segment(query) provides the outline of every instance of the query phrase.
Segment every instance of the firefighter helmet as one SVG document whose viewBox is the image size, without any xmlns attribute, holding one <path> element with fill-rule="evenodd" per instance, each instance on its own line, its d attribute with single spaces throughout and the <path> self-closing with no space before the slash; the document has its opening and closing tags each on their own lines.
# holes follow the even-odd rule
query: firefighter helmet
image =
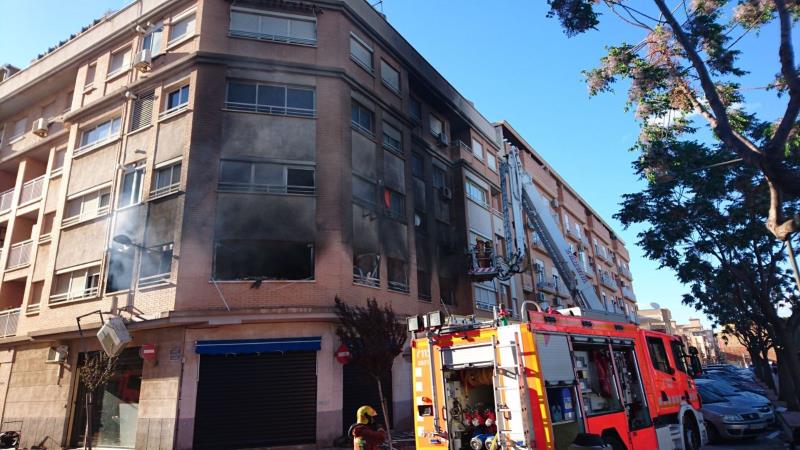
<svg viewBox="0 0 800 450">
<path fill-rule="evenodd" d="M 369 417 L 373 418 L 377 416 L 375 409 L 366 405 L 359 408 L 357 412 L 356 422 L 360 424 L 370 424 Z"/>
</svg>

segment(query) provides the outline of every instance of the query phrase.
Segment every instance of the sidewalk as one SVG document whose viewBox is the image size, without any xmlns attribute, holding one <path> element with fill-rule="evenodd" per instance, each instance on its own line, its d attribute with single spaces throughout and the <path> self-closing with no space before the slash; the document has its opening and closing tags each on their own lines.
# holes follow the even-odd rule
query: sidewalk
<svg viewBox="0 0 800 450">
<path fill-rule="evenodd" d="M 755 379 L 757 383 L 761 385 L 765 390 L 765 394 L 769 400 L 773 403 L 776 413 L 776 424 L 783 436 L 785 441 L 789 442 L 791 449 L 795 449 L 796 445 L 800 444 L 800 412 L 788 411 L 784 402 L 780 401 L 776 393 L 770 389 L 763 383 L 759 380 Z"/>
</svg>

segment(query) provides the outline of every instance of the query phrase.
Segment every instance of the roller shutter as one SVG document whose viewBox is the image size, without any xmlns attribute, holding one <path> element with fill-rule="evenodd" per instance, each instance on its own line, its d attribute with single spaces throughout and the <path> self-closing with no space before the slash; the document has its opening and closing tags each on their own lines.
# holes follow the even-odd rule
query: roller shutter
<svg viewBox="0 0 800 450">
<path fill-rule="evenodd" d="M 316 443 L 316 351 L 291 351 L 248 354 L 201 354 L 195 422 L 194 445 L 195 449 L 220 448 L 253 448 Z"/>
<path fill-rule="evenodd" d="M 571 384 L 575 379 L 575 375 L 572 363 L 572 357 L 567 339 L 565 335 L 537 334 L 536 341 L 539 360 L 546 384 Z"/>
</svg>

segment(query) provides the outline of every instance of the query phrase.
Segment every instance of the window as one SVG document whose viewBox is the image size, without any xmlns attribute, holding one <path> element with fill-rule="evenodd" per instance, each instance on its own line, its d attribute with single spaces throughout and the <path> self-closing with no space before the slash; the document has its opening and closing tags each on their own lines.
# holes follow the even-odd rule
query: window
<svg viewBox="0 0 800 450">
<path fill-rule="evenodd" d="M 424 179 L 424 163 L 423 158 L 419 154 L 413 153 L 412 156 L 412 175 L 420 179 Z"/>
<path fill-rule="evenodd" d="M 474 156 L 481 160 L 483 160 L 483 148 L 482 144 L 478 141 L 474 139 L 472 139 L 472 152 Z"/>
<path fill-rule="evenodd" d="M 483 285 L 474 285 L 473 287 L 475 302 L 476 309 L 488 311 L 492 311 L 493 307 L 496 306 L 496 295 L 495 291 L 489 288 L 482 284 Z"/>
<path fill-rule="evenodd" d="M 227 94 L 226 107 L 235 110 L 259 112 L 272 114 L 311 117 L 315 116 L 315 92 L 312 88 L 294 87 L 229 81 L 227 88 Z"/>
<path fill-rule="evenodd" d="M 81 139 L 81 147 L 75 153 L 80 155 L 81 151 L 103 142 L 108 139 L 118 136 L 120 129 L 120 118 L 116 116 L 116 118 L 103 122 L 93 127 L 83 131 Z"/>
<path fill-rule="evenodd" d="M 159 23 L 150 28 L 150 30 L 143 36 L 142 43 L 141 50 L 150 50 L 151 54 L 155 55 L 161 51 L 161 42 L 163 30 L 163 24 Z"/>
<path fill-rule="evenodd" d="M 372 49 L 361 40 L 353 35 L 351 35 L 350 42 L 350 46 L 351 56 L 355 62 L 371 73 L 373 70 L 373 54 Z"/>
<path fill-rule="evenodd" d="M 563 214 L 564 224 L 564 228 L 568 231 L 571 227 L 569 216 L 565 213 Z"/>
<path fill-rule="evenodd" d="M 194 33 L 195 23 L 195 14 L 190 15 L 172 23 L 170 27 L 170 32 L 168 44 L 174 43 L 183 38 Z"/>
<path fill-rule="evenodd" d="M 658 370 L 672 375 L 673 371 L 670 365 L 668 359 L 665 347 L 662 339 L 655 337 L 647 337 L 647 344 L 653 367 Z"/>
<path fill-rule="evenodd" d="M 422 111 L 421 103 L 415 97 L 410 97 L 409 104 L 409 114 L 412 120 L 417 123 L 421 121 Z"/>
<path fill-rule="evenodd" d="M 408 269 L 408 262 L 395 258 L 387 258 L 388 289 L 393 291 L 407 293 L 409 292 Z"/>
<path fill-rule="evenodd" d="M 454 279 L 450 278 L 443 277 L 439 277 L 440 302 L 447 305 L 456 305 L 455 289 L 456 291 L 456 283 Z"/>
<path fill-rule="evenodd" d="M 281 194 L 300 194 L 307 195 L 314 194 L 315 190 L 314 169 L 309 167 L 299 167 L 270 163 L 227 160 L 221 160 L 220 165 L 220 175 L 218 189 L 223 192 L 243 192 Z"/>
<path fill-rule="evenodd" d="M 578 384 L 583 400 L 584 411 L 587 417 L 621 411 L 624 410 L 616 386 L 616 378 L 612 361 L 612 354 L 607 345 L 596 345 L 574 342 L 573 346 L 574 350 L 575 368 L 578 378 Z"/>
<path fill-rule="evenodd" d="M 488 166 L 490 170 L 497 172 L 497 163 L 496 158 L 494 154 L 490 152 L 486 152 L 487 162 L 487 166 Z"/>
<path fill-rule="evenodd" d="M 446 173 L 444 170 L 438 167 L 434 166 L 433 171 L 433 187 L 438 189 L 442 189 L 448 187 Z"/>
<path fill-rule="evenodd" d="M 117 207 L 122 208 L 134 205 L 141 202 L 142 184 L 144 173 L 144 168 L 142 165 L 131 170 L 126 171 L 123 176 L 121 189 Z"/>
<path fill-rule="evenodd" d="M 12 134 L 9 139 L 10 141 L 20 137 L 24 135 L 27 130 L 26 125 L 27 127 L 27 121 L 25 117 L 17 120 L 14 124 Z"/>
<path fill-rule="evenodd" d="M 96 63 L 91 63 L 87 68 L 87 70 L 84 85 L 84 89 L 88 89 L 92 87 L 95 78 L 96 70 Z"/>
<path fill-rule="evenodd" d="M 395 92 L 400 92 L 400 73 L 385 61 L 381 59 L 381 78 L 384 84 L 388 87 Z"/>
<path fill-rule="evenodd" d="M 430 130 L 433 135 L 437 137 L 443 133 L 444 129 L 443 123 L 440 119 L 435 116 L 431 114 L 430 117 Z"/>
<path fill-rule="evenodd" d="M 373 209 L 376 208 L 377 187 L 375 183 L 366 180 L 360 177 L 353 176 L 353 200 L 368 207 Z"/>
<path fill-rule="evenodd" d="M 429 301 L 431 300 L 431 277 L 430 273 L 418 269 L 417 273 L 417 277 L 418 291 L 417 295 L 420 300 Z"/>
<path fill-rule="evenodd" d="M 230 32 L 232 36 L 295 44 L 314 45 L 317 39 L 316 28 L 316 22 L 313 18 L 289 17 L 278 15 L 263 14 L 233 10 L 231 12 Z"/>
<path fill-rule="evenodd" d="M 680 372 L 688 373 L 686 362 L 687 357 L 685 354 L 683 344 L 679 341 L 675 340 L 671 340 L 670 343 L 671 348 L 676 367 Z"/>
<path fill-rule="evenodd" d="M 136 248 L 132 246 L 126 246 L 112 241 L 109 251 L 106 285 L 105 289 L 107 293 L 126 291 L 132 288 L 133 279 L 134 261 Z"/>
<path fill-rule="evenodd" d="M 59 171 L 63 168 L 63 166 L 65 159 L 66 149 L 60 149 L 55 151 L 51 173 Z"/>
<path fill-rule="evenodd" d="M 180 187 L 180 179 L 182 166 L 180 162 L 155 169 L 155 176 L 154 187 L 150 194 L 151 199 L 171 194 L 178 191 Z"/>
<path fill-rule="evenodd" d="M 537 284 L 546 282 L 545 281 L 545 267 L 544 263 L 540 260 L 536 260 L 534 266 L 534 271 L 536 274 L 536 278 Z"/>
<path fill-rule="evenodd" d="M 384 206 L 388 216 L 394 219 L 403 220 L 405 219 L 405 199 L 404 195 L 400 193 L 384 187 Z"/>
<path fill-rule="evenodd" d="M 128 48 L 112 53 L 110 60 L 107 74 L 107 78 L 115 75 L 122 72 L 128 68 L 129 61 L 130 57 L 130 49 Z"/>
<path fill-rule="evenodd" d="M 97 297 L 99 293 L 99 284 L 100 270 L 98 265 L 93 267 L 57 274 L 53 283 L 53 287 L 49 302 L 56 303 L 73 300 L 82 300 Z"/>
<path fill-rule="evenodd" d="M 173 253 L 173 244 L 169 243 L 149 248 L 143 251 L 141 257 L 138 283 L 139 287 L 148 287 L 164 283 L 169 279 L 171 272 Z"/>
<path fill-rule="evenodd" d="M 133 102 L 130 125 L 129 131 L 135 131 L 151 124 L 152 120 L 153 107 L 155 99 L 155 95 L 153 89 L 139 94 Z"/>
<path fill-rule="evenodd" d="M 359 130 L 370 135 L 373 135 L 373 112 L 358 103 L 353 102 L 351 111 L 352 113 L 351 122 L 354 127 Z"/>
<path fill-rule="evenodd" d="M 162 114 L 166 114 L 186 106 L 188 104 L 189 94 L 189 85 L 185 85 L 181 87 L 173 90 L 168 93 L 166 97 L 166 109 Z"/>
<path fill-rule="evenodd" d="M 110 200 L 110 191 L 107 187 L 99 190 L 82 195 L 68 200 L 66 204 L 62 226 L 66 227 L 83 221 L 92 219 L 103 215 L 108 212 Z"/>
<path fill-rule="evenodd" d="M 215 246 L 214 279 L 221 280 L 263 279 L 272 280 L 310 280 L 314 278 L 314 243 L 267 240 L 240 240 L 223 240 L 217 241 Z"/>
<path fill-rule="evenodd" d="M 467 180 L 466 185 L 466 193 L 467 197 L 477 202 L 482 205 L 486 206 L 488 205 L 487 201 L 488 199 L 486 190 L 480 187 L 472 181 Z"/>
<path fill-rule="evenodd" d="M 402 146 L 402 135 L 401 131 L 386 122 L 383 122 L 383 128 L 382 126 L 383 136 L 383 146 L 388 149 L 396 153 L 401 154 L 403 153 Z"/>
</svg>

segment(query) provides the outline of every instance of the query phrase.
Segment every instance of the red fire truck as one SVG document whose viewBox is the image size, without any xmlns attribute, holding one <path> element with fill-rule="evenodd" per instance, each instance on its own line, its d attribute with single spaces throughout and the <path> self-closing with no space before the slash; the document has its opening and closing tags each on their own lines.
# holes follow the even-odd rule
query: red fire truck
<svg viewBox="0 0 800 450">
<path fill-rule="evenodd" d="M 523 323 L 509 324 L 502 310 L 492 320 L 481 322 L 472 318 L 444 317 L 439 311 L 409 319 L 412 343 L 416 449 L 480 450 L 497 448 L 552 449 L 585 448 L 594 442 L 617 449 L 697 449 L 707 441 L 698 395 L 688 367 L 698 367 L 696 348 L 688 357 L 679 338 L 637 327 L 635 317 L 616 305 L 602 302 L 554 220 L 547 203 L 522 167 L 517 148 L 509 147 L 500 167 L 507 258 L 502 258 L 485 246 L 472 249 L 470 273 L 477 282 L 509 278 L 520 271 L 529 257 L 525 245 L 523 216 L 536 231 L 578 307 L 556 311 L 522 313 Z"/>
</svg>

